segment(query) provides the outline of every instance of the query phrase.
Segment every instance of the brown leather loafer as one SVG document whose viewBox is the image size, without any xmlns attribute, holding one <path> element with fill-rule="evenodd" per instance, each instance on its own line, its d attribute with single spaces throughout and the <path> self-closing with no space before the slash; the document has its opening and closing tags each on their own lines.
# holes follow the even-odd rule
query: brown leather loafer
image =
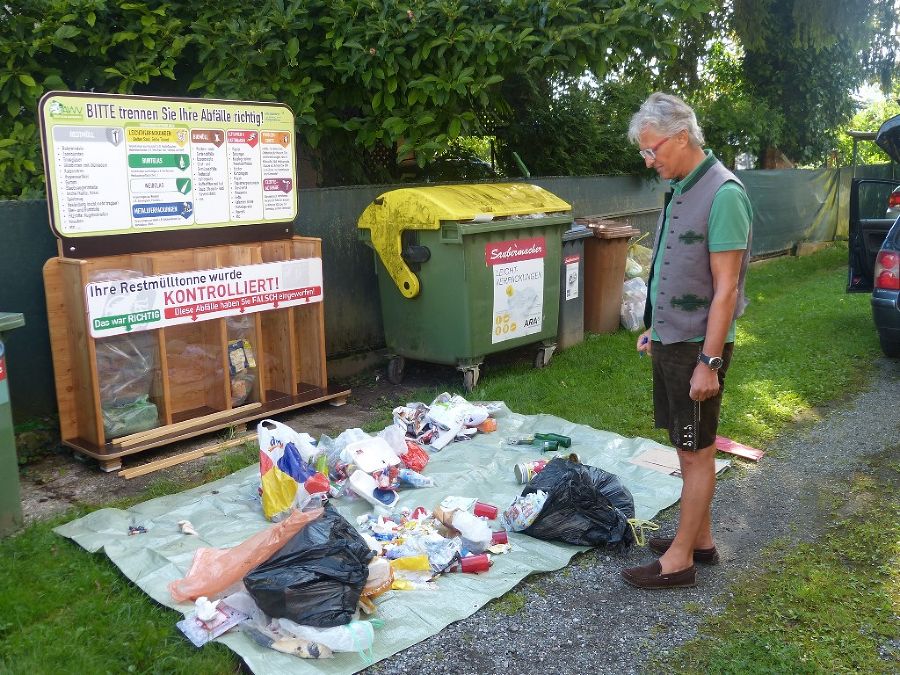
<svg viewBox="0 0 900 675">
<path fill-rule="evenodd" d="M 694 549 L 693 558 L 694 562 L 709 565 L 714 565 L 719 564 L 720 558 L 715 546 L 705 549 Z M 648 539 L 648 547 L 653 551 L 661 555 L 665 553 L 670 547 L 674 538 L 670 537 L 652 537 Z"/>
<path fill-rule="evenodd" d="M 667 574 L 662 574 L 660 564 L 658 560 L 643 566 L 625 569 L 621 573 L 625 581 L 635 587 L 646 589 L 661 589 L 685 587 L 690 587 L 696 584 L 695 568 L 693 565 L 683 570 Z"/>
</svg>

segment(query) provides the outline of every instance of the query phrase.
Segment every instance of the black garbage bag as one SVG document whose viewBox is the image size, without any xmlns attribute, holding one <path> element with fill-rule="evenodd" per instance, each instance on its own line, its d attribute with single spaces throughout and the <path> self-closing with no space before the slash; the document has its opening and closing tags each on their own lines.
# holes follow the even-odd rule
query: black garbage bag
<svg viewBox="0 0 900 675">
<path fill-rule="evenodd" d="M 368 579 L 368 563 L 374 554 L 353 526 L 328 505 L 322 516 L 307 525 L 289 540 L 287 544 L 269 559 L 249 572 L 243 579 L 244 585 L 262 611 L 272 617 L 287 618 L 299 624 L 323 628 L 344 625 L 351 621 L 362 591 Z"/>
<path fill-rule="evenodd" d="M 633 532 L 626 521 L 635 515 L 633 497 L 617 476 L 598 468 L 561 458 L 555 458 L 547 464 L 545 468 L 531 479 L 522 492 L 522 496 L 541 490 L 547 493 L 547 498 L 535 521 L 522 532 L 543 540 L 555 540 L 577 545 L 593 546 L 608 545 L 630 545 L 633 541 Z"/>
</svg>

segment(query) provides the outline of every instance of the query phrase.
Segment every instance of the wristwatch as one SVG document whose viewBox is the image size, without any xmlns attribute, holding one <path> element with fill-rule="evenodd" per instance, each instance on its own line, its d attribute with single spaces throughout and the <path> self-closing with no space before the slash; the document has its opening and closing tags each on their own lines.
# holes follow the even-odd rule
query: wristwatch
<svg viewBox="0 0 900 675">
<path fill-rule="evenodd" d="M 701 351 L 698 356 L 698 363 L 702 363 L 709 367 L 712 371 L 718 371 L 724 364 L 722 357 L 716 356 L 708 356 Z"/>
</svg>

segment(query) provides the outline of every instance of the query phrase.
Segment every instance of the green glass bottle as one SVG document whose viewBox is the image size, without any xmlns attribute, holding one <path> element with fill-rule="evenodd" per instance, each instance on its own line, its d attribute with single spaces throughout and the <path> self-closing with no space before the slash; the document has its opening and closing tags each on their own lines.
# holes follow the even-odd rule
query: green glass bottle
<svg viewBox="0 0 900 675">
<path fill-rule="evenodd" d="M 569 437 L 554 433 L 535 433 L 533 438 L 544 441 L 556 441 L 560 447 L 569 448 L 571 445 L 571 438 Z"/>
</svg>

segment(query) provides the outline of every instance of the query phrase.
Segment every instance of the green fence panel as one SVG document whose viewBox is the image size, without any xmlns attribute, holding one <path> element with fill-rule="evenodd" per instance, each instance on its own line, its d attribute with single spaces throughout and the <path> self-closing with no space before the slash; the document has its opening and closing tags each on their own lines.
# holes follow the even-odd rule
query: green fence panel
<svg viewBox="0 0 900 675">
<path fill-rule="evenodd" d="M 385 346 L 373 251 L 357 240 L 356 222 L 364 209 L 378 194 L 409 184 L 299 190 L 299 213 L 293 228 L 297 234 L 322 238 L 325 293 L 326 351 L 329 358 L 362 355 Z M 12 309 L 25 314 L 26 326 L 10 335 L 10 350 L 17 354 L 10 367 L 10 379 L 16 390 L 13 415 L 20 421 L 55 412 L 55 395 L 41 270 L 46 260 L 56 255 L 56 244 L 49 227 L 46 202 L 40 201 L 0 202 L 0 225 L 5 245 L 0 248 L 0 267 L 5 273 L 0 288 L 0 311 Z M 738 175 L 747 187 L 755 213 L 753 252 L 756 256 L 788 250 L 801 241 L 825 241 L 846 236 L 850 169 L 818 170 L 738 171 Z M 544 177 L 527 181 L 547 189 L 573 205 L 574 216 L 596 215 L 622 220 L 646 233 L 654 230 L 667 185 L 661 180 L 632 176 L 591 176 L 587 177 Z M 859 167 L 858 176 L 891 178 L 891 166 Z"/>
<path fill-rule="evenodd" d="M 7 335 L 7 348 L 16 356 L 9 362 L 9 379 L 13 394 L 13 418 L 19 423 L 35 417 L 54 413 L 56 405 L 42 270 L 45 261 L 57 254 L 56 240 L 50 231 L 46 201 L 28 201 L 0 202 L 0 268 L 3 272 L 0 287 L 0 311 L 15 311 L 24 314 L 25 325 Z"/>
</svg>

